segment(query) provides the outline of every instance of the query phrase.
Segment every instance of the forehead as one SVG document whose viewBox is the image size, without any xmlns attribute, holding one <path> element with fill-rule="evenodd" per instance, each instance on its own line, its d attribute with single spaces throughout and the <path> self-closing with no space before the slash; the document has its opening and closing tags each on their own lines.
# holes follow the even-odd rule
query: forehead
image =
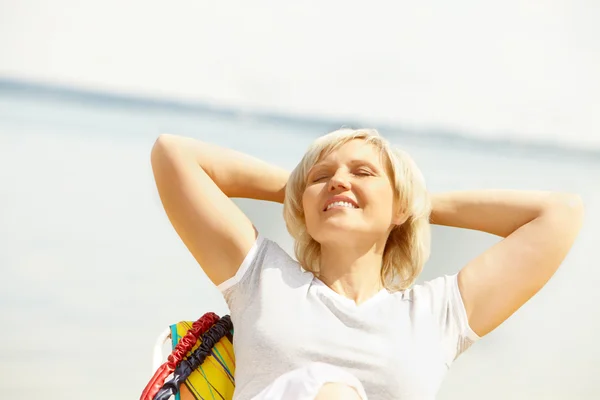
<svg viewBox="0 0 600 400">
<path fill-rule="evenodd" d="M 384 158 L 380 148 L 373 144 L 360 139 L 353 139 L 331 150 L 324 152 L 318 160 L 316 164 L 325 164 L 337 162 L 342 162 L 351 160 L 355 161 L 359 160 L 363 160 L 377 166 L 383 166 L 384 162 Z"/>
</svg>

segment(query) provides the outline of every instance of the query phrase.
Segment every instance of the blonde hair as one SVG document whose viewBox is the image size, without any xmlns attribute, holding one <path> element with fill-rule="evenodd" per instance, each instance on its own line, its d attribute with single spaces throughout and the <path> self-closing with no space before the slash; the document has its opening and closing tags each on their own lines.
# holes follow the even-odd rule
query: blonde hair
<svg viewBox="0 0 600 400">
<path fill-rule="evenodd" d="M 307 175 L 311 168 L 330 153 L 351 140 L 360 139 L 376 147 L 387 163 L 396 199 L 400 207 L 408 213 L 408 217 L 404 223 L 393 228 L 388 237 L 384 250 L 381 272 L 382 283 L 386 289 L 394 291 L 407 289 L 412 285 L 422 270 L 430 252 L 430 229 L 429 218 L 431 210 L 430 198 L 422 174 L 410 156 L 403 151 L 393 148 L 375 129 L 340 129 L 323 136 L 313 142 L 298 165 L 292 172 L 287 184 L 284 205 L 284 218 L 288 231 L 295 241 L 295 254 L 302 267 L 318 276 L 321 245 L 308 234 L 302 202 L 302 197 L 307 184 Z"/>
</svg>

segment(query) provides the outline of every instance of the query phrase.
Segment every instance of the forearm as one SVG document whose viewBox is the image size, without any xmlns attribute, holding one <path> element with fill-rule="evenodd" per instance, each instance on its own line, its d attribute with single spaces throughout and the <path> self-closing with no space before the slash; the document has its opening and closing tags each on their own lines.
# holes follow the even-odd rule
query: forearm
<svg viewBox="0 0 600 400">
<path fill-rule="evenodd" d="M 564 210 L 568 212 L 572 208 L 581 205 L 576 195 L 547 192 L 500 190 L 484 190 L 482 191 L 469 191 L 453 192 L 436 194 L 432 196 L 432 206 L 431 223 L 435 224 L 482 231 L 502 237 L 506 237 L 519 228 L 535 219 L 558 210 Z"/>
<path fill-rule="evenodd" d="M 160 136 L 155 146 L 170 151 L 176 157 L 183 158 L 200 166 L 215 183 L 225 195 L 231 198 L 246 198 L 284 203 L 285 187 L 290 173 L 285 170 L 267 163 L 256 158 L 234 150 L 203 142 L 190 138 L 166 134 Z"/>
</svg>

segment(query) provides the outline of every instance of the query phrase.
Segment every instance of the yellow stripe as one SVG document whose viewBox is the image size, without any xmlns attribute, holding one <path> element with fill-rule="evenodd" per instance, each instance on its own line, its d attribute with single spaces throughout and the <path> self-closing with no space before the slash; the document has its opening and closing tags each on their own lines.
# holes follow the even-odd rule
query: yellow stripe
<svg viewBox="0 0 600 400">
<path fill-rule="evenodd" d="M 205 359 L 202 365 L 191 374 L 186 381 L 186 385 L 196 400 L 205 399 L 223 398 L 229 400 L 232 398 L 235 386 L 234 383 L 217 359 L 212 354 Z M 235 359 L 233 349 L 233 345 L 226 336 L 215 345 L 214 351 L 219 353 L 218 358 L 232 375 L 234 375 L 235 369 Z M 192 327 L 192 322 L 186 321 L 178 322 L 176 328 L 179 341 L 187 332 Z M 193 351 L 200 345 L 201 341 L 199 339 L 191 351 Z M 215 392 L 221 395 L 215 396 Z"/>
</svg>

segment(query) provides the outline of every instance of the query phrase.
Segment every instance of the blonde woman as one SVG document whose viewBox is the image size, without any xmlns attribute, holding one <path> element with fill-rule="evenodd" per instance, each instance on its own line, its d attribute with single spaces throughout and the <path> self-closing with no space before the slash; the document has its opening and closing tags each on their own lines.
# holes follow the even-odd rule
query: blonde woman
<svg viewBox="0 0 600 400">
<path fill-rule="evenodd" d="M 340 130 L 317 139 L 291 173 L 237 152 L 184 137 L 161 135 L 152 150 L 152 164 L 160 197 L 172 225 L 211 281 L 221 290 L 227 302 L 235 329 L 236 383 L 234 399 L 392 399 L 413 400 L 433 399 L 451 363 L 474 342 L 497 327 L 543 287 L 560 265 L 574 241 L 582 223 L 582 204 L 579 197 L 571 194 L 497 190 L 428 194 L 420 171 L 408 155 L 391 147 L 375 130 Z M 503 240 L 464 266 L 458 273 L 413 286 L 430 252 L 430 223 L 477 230 L 501 236 Z M 295 242 L 296 261 L 271 240 L 262 236 L 230 198 L 247 198 L 284 203 L 284 222 Z"/>
</svg>

